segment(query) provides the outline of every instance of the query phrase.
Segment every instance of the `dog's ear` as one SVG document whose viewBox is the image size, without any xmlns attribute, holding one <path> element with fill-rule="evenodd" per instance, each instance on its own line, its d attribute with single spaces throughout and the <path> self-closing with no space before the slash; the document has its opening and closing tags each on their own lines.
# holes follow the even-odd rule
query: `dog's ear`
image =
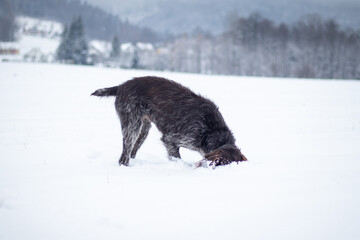
<svg viewBox="0 0 360 240">
<path fill-rule="evenodd" d="M 240 150 L 240 154 L 242 159 L 241 161 L 248 161 L 248 160 L 241 152 Z"/>
</svg>

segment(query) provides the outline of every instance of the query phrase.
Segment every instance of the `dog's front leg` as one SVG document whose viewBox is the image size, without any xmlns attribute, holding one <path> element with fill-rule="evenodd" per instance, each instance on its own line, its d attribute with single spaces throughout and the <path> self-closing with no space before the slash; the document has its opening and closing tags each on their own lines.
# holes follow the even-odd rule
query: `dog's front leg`
<svg viewBox="0 0 360 240">
<path fill-rule="evenodd" d="M 169 145 L 165 145 L 167 149 L 168 155 L 169 160 L 172 160 L 173 161 L 177 159 L 181 159 L 180 153 L 179 151 L 179 147 L 176 146 L 172 144 L 173 145 L 167 144 Z"/>
<path fill-rule="evenodd" d="M 164 135 L 161 139 L 163 142 L 167 150 L 169 160 L 174 160 L 174 158 L 182 159 L 181 158 L 179 150 L 179 147 L 172 142 L 167 139 L 169 138 Z"/>
</svg>

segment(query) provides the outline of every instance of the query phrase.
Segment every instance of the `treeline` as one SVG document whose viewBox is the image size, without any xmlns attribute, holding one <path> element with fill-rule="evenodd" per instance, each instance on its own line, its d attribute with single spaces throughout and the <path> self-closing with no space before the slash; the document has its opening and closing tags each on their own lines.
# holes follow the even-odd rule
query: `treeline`
<svg viewBox="0 0 360 240">
<path fill-rule="evenodd" d="M 10 0 L 0 0 L 0 41 L 4 41 L 6 42 L 15 40 L 15 33 L 17 29 L 17 27 L 15 19 L 15 15 L 13 11 L 12 7 L 9 1 Z"/>
<path fill-rule="evenodd" d="M 281 77 L 318 78 L 360 79 L 360 31 L 352 29 L 342 29 L 335 20 L 325 20 L 317 15 L 310 15 L 291 25 L 285 24 L 277 24 L 257 14 L 253 14 L 246 18 L 239 17 L 232 20 L 228 28 L 223 34 L 216 36 L 200 33 L 182 36 L 173 43 L 170 58 L 170 70 L 214 74 L 222 74 L 256 76 Z"/>
<path fill-rule="evenodd" d="M 16 15 L 24 15 L 37 18 L 53 20 L 64 23 L 68 23 L 74 18 L 72 17 L 81 15 L 83 20 L 86 25 L 86 33 L 88 38 L 93 39 L 98 39 L 110 41 L 115 35 L 122 36 L 122 41 L 139 41 L 154 42 L 159 41 L 159 37 L 157 33 L 147 28 L 141 28 L 128 23 L 127 21 L 122 21 L 117 15 L 110 14 L 99 8 L 86 3 L 86 1 L 72 0 L 10 0 L 12 7 Z M 9 1 L 7 0 L 0 0 L 3 1 Z"/>
</svg>

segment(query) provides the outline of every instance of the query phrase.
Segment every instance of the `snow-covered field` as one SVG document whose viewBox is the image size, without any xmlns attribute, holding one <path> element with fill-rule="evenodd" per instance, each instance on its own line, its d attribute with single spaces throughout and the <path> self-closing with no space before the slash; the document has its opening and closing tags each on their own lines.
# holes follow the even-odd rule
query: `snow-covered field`
<svg viewBox="0 0 360 240">
<path fill-rule="evenodd" d="M 75 66 L 16 63 L 0 63 L 0 239 L 236 239 L 360 239 L 360 81 L 340 81 L 230 77 L 109 69 Z M 181 162 L 176 163 L 167 161 L 165 148 L 161 144 L 159 132 L 153 127 L 150 135 L 130 167 L 118 167 L 117 162 L 121 152 L 121 129 L 113 105 L 114 99 L 90 97 L 90 93 L 99 88 L 113 86 L 133 77 L 145 75 L 155 75 L 170 78 L 215 101 L 236 138 L 238 143 L 249 162 L 211 169 L 194 169 Z M 201 159 L 199 154 L 182 149 L 184 161 L 192 163 Z"/>
</svg>

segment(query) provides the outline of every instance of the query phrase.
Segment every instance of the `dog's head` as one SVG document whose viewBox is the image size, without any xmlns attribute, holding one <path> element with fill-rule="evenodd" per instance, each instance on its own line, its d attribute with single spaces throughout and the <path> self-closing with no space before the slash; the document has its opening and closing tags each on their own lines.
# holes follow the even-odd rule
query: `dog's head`
<svg viewBox="0 0 360 240">
<path fill-rule="evenodd" d="M 241 152 L 239 148 L 238 149 L 235 145 L 229 144 L 227 144 L 220 147 L 205 155 L 205 159 L 199 162 L 197 166 L 198 167 L 203 166 L 206 162 L 210 161 L 209 167 L 210 165 L 214 168 L 217 166 L 221 165 L 225 165 L 229 164 L 233 162 L 237 162 L 247 161 L 247 159 Z"/>
</svg>

